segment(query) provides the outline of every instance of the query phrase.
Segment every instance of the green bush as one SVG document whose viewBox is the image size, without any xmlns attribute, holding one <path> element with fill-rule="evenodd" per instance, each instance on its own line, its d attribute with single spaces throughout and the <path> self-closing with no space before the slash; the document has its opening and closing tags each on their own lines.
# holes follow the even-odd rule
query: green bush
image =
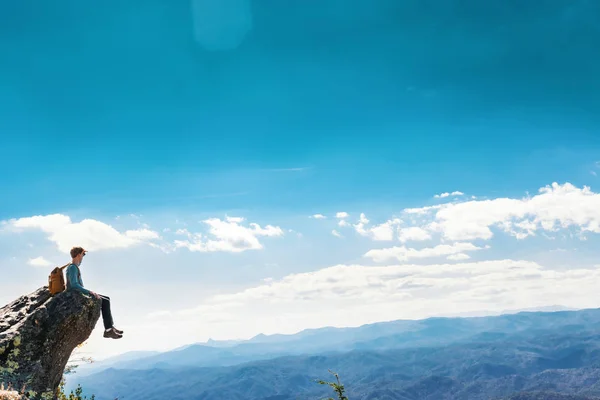
<svg viewBox="0 0 600 400">
<path fill-rule="evenodd" d="M 80 385 L 79 384 L 77 388 L 74 393 L 72 390 L 71 393 L 67 396 L 64 392 L 64 379 L 59 386 L 58 400 L 88 400 L 87 396 L 82 397 L 83 390 L 82 389 Z M 95 395 L 92 395 L 90 399 L 89 400 L 96 400 L 95 399 Z"/>
<path fill-rule="evenodd" d="M 337 396 L 338 400 L 349 400 L 347 396 L 345 396 L 345 390 L 344 385 L 341 384 L 338 374 L 329 370 L 329 372 L 335 376 L 336 380 L 336 382 L 329 382 L 321 380 L 317 380 L 317 383 L 324 385 L 328 385 L 332 387 Z M 325 399 L 328 400 L 336 400 L 334 399 L 330 397 L 331 398 Z"/>
</svg>

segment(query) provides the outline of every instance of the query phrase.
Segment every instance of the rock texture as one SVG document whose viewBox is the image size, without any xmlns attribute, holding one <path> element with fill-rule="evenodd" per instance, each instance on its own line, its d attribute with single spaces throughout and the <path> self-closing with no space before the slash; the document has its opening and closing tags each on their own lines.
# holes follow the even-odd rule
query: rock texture
<svg viewBox="0 0 600 400">
<path fill-rule="evenodd" d="M 56 393 L 68 361 L 74 349 L 90 336 L 100 316 L 101 310 L 101 301 L 77 292 L 62 292 L 53 297 L 45 286 L 32 293 L 24 296 L 0 309 L 0 381 L 20 391 L 25 387 L 24 391 L 31 400 L 56 398 Z"/>
</svg>

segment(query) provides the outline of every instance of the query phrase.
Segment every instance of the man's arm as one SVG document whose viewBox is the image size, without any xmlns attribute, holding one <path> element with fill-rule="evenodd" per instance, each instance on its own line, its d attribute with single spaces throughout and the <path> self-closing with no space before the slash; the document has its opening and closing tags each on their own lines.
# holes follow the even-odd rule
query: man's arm
<svg viewBox="0 0 600 400">
<path fill-rule="evenodd" d="M 78 279 L 78 272 L 76 267 L 73 263 L 67 267 L 66 273 L 68 282 L 69 282 L 72 289 L 79 291 L 85 294 L 92 295 L 94 293 L 85 288 L 81 285 Z"/>
</svg>

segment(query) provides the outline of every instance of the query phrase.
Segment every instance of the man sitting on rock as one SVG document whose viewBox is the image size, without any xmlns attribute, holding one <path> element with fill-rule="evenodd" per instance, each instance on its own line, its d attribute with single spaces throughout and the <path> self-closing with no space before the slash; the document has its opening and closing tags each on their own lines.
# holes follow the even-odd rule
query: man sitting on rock
<svg viewBox="0 0 600 400">
<path fill-rule="evenodd" d="M 94 292 L 84 288 L 79 267 L 81 265 L 83 258 L 86 254 L 86 250 L 81 247 L 74 247 L 69 251 L 72 258 L 72 263 L 67 267 L 66 272 L 67 283 L 66 284 L 66 290 L 76 290 L 95 297 L 102 300 L 102 316 L 105 329 L 103 337 L 117 339 L 122 338 L 123 332 L 117 329 L 113 326 L 113 320 L 110 308 L 110 298 L 106 296 L 100 295 Z"/>
</svg>

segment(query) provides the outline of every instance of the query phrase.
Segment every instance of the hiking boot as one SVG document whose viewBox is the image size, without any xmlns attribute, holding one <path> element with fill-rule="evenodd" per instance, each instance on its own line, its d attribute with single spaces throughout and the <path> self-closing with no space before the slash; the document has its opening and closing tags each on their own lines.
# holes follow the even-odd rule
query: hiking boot
<svg viewBox="0 0 600 400">
<path fill-rule="evenodd" d="M 118 334 L 114 329 L 111 329 L 107 331 L 105 329 L 103 336 L 106 338 L 110 338 L 117 339 L 122 338 L 122 335 Z"/>
<path fill-rule="evenodd" d="M 113 330 L 118 334 L 121 335 L 123 335 L 124 332 L 123 331 L 118 329 L 113 326 L 112 329 Z"/>
</svg>

